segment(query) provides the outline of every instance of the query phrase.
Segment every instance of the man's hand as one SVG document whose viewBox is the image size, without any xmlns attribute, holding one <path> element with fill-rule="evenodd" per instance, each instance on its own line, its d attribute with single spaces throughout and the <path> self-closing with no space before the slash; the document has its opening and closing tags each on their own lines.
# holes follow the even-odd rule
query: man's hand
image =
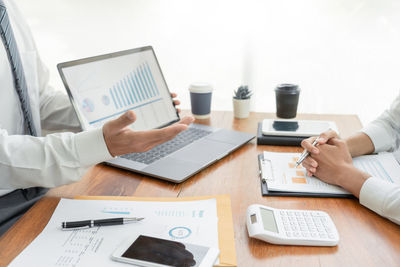
<svg viewBox="0 0 400 267">
<path fill-rule="evenodd" d="M 309 151 L 310 155 L 318 155 L 320 152 L 318 146 L 312 146 L 313 141 L 318 138 L 318 145 L 326 144 L 331 138 L 339 138 L 338 134 L 334 131 L 330 130 L 323 133 L 318 137 L 311 137 L 307 139 L 305 139 L 301 142 L 301 146 L 306 150 Z M 318 166 L 318 162 L 313 159 L 313 158 L 309 156 L 302 163 L 303 167 L 307 169 L 307 174 L 310 176 L 314 175 Z"/>
<path fill-rule="evenodd" d="M 362 186 L 366 179 L 368 179 L 371 175 L 363 172 L 354 167 L 346 142 L 335 137 L 331 137 L 325 144 L 319 145 L 318 152 L 311 155 L 311 160 L 314 160 L 317 164 L 318 168 L 315 169 L 314 175 L 323 181 L 331 184 L 338 185 L 350 192 L 358 198 Z"/>
<path fill-rule="evenodd" d="M 129 153 L 142 152 L 149 150 L 158 145 L 172 139 L 181 132 L 187 129 L 188 125 L 195 120 L 191 117 L 184 117 L 178 122 L 170 126 L 164 128 L 145 131 L 134 131 L 128 127 L 131 124 L 136 120 L 136 114 L 131 110 L 125 113 L 117 119 L 107 122 L 103 127 L 103 133 L 105 141 L 109 151 L 112 156 L 117 156 Z"/>
<path fill-rule="evenodd" d="M 175 107 L 176 106 L 180 105 L 180 101 L 176 99 L 173 99 L 173 103 Z M 177 96 L 177 94 L 175 93 L 171 93 L 171 97 L 174 98 L 178 97 Z M 177 108 L 178 113 L 182 112 L 181 111 L 181 109 L 179 108 Z"/>
<path fill-rule="evenodd" d="M 178 122 L 170 126 L 160 129 L 145 131 L 134 131 L 127 126 L 135 122 L 136 116 L 134 112 L 130 110 L 124 113 L 123 115 L 116 119 L 108 122 L 103 126 L 103 133 L 106 144 L 109 151 L 112 156 L 117 156 L 129 153 L 142 152 L 149 150 L 158 145 L 172 139 L 181 132 L 187 129 L 188 125 L 194 121 L 193 117 L 188 116 L 183 118 Z M 174 99 L 173 102 L 175 106 L 180 104 L 179 100 Z M 178 95 L 171 93 L 171 97 L 174 98 Z M 180 112 L 179 107 L 176 111 Z"/>
</svg>

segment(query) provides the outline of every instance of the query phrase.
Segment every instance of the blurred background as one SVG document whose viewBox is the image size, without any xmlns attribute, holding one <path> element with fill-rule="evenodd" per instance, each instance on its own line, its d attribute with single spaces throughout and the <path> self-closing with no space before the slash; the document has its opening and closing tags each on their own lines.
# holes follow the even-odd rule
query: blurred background
<svg viewBox="0 0 400 267">
<path fill-rule="evenodd" d="M 86 0 L 15 0 L 31 28 L 42 58 L 50 70 L 52 86 L 60 90 L 64 89 L 55 64 L 65 61 L 148 45 L 153 45 L 170 90 L 178 93 L 183 108 L 190 108 L 188 85 L 193 82 L 207 82 L 212 84 L 215 90 L 213 95 L 212 110 L 232 110 L 232 92 L 244 83 L 254 92 L 251 105 L 251 111 L 275 112 L 275 99 L 274 88 L 281 83 L 297 83 L 301 89 L 298 113 L 357 114 L 364 125 L 382 113 L 400 92 L 400 1 L 396 0 L 253 0 Z"/>
</svg>

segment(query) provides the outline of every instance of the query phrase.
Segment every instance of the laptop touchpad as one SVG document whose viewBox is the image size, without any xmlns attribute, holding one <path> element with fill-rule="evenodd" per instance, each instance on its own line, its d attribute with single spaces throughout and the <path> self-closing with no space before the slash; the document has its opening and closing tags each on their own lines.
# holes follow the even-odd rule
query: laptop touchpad
<svg viewBox="0 0 400 267">
<path fill-rule="evenodd" d="M 171 155 L 172 158 L 199 163 L 203 165 L 214 161 L 219 159 L 227 154 L 234 146 L 234 145 L 228 143 L 224 143 L 212 140 L 205 138 L 194 143 L 182 149 Z"/>
</svg>

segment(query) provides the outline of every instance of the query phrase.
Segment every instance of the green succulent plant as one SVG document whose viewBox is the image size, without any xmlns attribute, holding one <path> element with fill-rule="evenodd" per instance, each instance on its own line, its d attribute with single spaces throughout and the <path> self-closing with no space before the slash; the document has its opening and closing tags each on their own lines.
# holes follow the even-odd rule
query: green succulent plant
<svg viewBox="0 0 400 267">
<path fill-rule="evenodd" d="M 248 89 L 248 86 L 241 86 L 236 90 L 235 89 L 234 94 L 233 98 L 236 99 L 250 99 L 250 98 L 252 95 L 252 91 Z"/>
</svg>

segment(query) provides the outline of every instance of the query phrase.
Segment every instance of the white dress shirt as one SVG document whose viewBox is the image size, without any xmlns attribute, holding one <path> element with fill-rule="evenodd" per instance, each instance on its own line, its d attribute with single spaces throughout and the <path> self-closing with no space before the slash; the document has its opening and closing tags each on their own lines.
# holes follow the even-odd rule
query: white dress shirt
<svg viewBox="0 0 400 267">
<path fill-rule="evenodd" d="M 363 185 L 360 192 L 360 203 L 379 214 L 389 219 L 398 224 L 400 224 L 400 185 L 393 184 L 375 177 L 370 177 Z M 375 147 L 375 152 L 387 151 L 392 152 L 399 149 L 400 143 L 400 94 L 394 101 L 389 109 L 384 112 L 381 116 L 365 127 L 362 131 L 370 137 Z M 398 162 L 400 162 L 400 157 L 399 153 L 394 153 L 395 156 Z"/>
<path fill-rule="evenodd" d="M 90 166 L 112 158 L 108 151 L 101 128 L 76 134 L 72 133 L 62 133 L 50 134 L 45 137 L 36 137 L 25 135 L 25 124 L 18 96 L 14 87 L 12 73 L 5 49 L 1 41 L 0 46 L 0 196 L 5 194 L 15 189 L 32 187 L 36 186 L 53 187 L 74 182 L 80 179 Z M 54 130 L 60 129 L 79 130 L 79 124 L 71 104 L 66 94 L 55 90 L 48 85 L 48 71 L 43 64 L 40 59 L 30 32 L 15 4 L 12 0 L 4 0 L 18 47 L 26 79 L 34 123 L 37 133 L 41 136 L 41 129 Z"/>
</svg>

